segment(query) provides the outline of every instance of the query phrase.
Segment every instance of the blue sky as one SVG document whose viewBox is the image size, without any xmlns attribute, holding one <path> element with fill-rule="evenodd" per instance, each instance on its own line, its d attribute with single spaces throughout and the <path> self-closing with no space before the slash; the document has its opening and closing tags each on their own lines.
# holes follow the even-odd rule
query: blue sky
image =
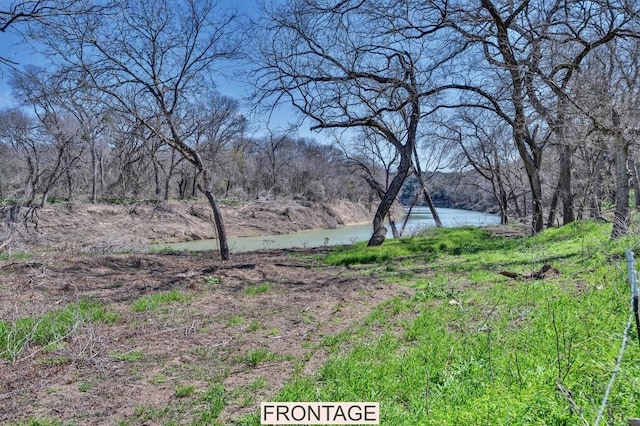
<svg viewBox="0 0 640 426">
<path fill-rule="evenodd" d="M 0 33 L 0 56 L 18 63 L 18 68 L 30 64 L 43 65 L 45 60 L 37 54 L 35 49 L 27 44 L 22 43 L 20 39 L 10 28 L 8 32 Z M 246 83 L 229 78 L 218 80 L 218 90 L 227 95 L 240 100 L 247 94 Z M 0 65 L 0 108 L 13 107 L 15 103 L 11 94 L 11 89 L 8 84 L 9 76 L 9 68 Z M 283 107 L 272 114 L 270 126 L 273 130 L 284 127 L 296 116 L 292 108 Z M 222 7 L 228 6 L 238 8 L 244 13 L 251 15 L 257 13 L 259 0 L 224 0 L 220 1 Z M 316 132 L 309 131 L 309 124 L 305 123 L 298 131 L 298 136 L 310 137 L 320 140 L 324 140 L 325 136 Z M 252 121 L 259 127 L 254 131 L 258 135 L 265 134 L 264 124 L 259 126 L 258 122 L 265 121 L 267 117 L 253 117 Z"/>
</svg>

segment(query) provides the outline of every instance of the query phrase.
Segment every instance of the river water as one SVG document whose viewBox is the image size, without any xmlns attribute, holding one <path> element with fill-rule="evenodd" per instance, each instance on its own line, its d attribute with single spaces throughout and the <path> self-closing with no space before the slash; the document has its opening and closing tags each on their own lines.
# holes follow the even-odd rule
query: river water
<svg viewBox="0 0 640 426">
<path fill-rule="evenodd" d="M 326 245 L 340 245 L 369 240 L 372 232 L 372 223 L 357 225 L 349 225 L 335 229 L 329 229 L 302 231 L 290 234 L 248 237 L 232 237 L 228 240 L 230 251 L 234 253 L 265 249 L 304 247 L 318 247 Z M 500 224 L 500 219 L 498 215 L 457 209 L 437 208 L 444 227 L 452 227 L 468 225 L 478 226 Z M 408 222 L 404 235 L 411 235 L 426 227 L 436 226 L 427 207 L 414 208 Z M 177 243 L 154 245 L 155 249 L 169 248 L 175 250 L 186 250 L 197 251 L 218 249 L 217 240 L 213 239 Z M 392 238 L 390 229 L 387 238 Z M 400 221 L 398 227 L 402 226 Z"/>
</svg>

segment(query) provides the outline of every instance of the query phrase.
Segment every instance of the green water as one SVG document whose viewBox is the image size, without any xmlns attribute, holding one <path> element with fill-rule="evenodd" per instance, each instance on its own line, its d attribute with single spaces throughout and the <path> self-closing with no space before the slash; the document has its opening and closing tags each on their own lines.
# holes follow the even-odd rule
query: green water
<svg viewBox="0 0 640 426">
<path fill-rule="evenodd" d="M 359 225 L 350 225 L 334 229 L 326 229 L 303 231 L 288 234 L 248 237 L 233 237 L 228 240 L 230 251 L 234 253 L 268 249 L 319 247 L 327 245 L 341 245 L 368 240 L 372 232 L 372 224 L 363 224 Z M 499 216 L 485 213 L 454 209 L 439 208 L 438 211 L 444 226 L 450 227 L 468 225 L 484 225 L 499 224 Z M 434 226 L 433 219 L 426 208 L 418 208 L 413 211 L 408 223 L 404 235 L 410 235 L 425 227 Z M 209 240 L 192 241 L 180 243 L 163 244 L 153 245 L 155 249 L 170 248 L 176 250 L 186 250 L 197 251 L 218 249 L 217 239 Z M 390 230 L 387 237 L 392 238 Z"/>
</svg>

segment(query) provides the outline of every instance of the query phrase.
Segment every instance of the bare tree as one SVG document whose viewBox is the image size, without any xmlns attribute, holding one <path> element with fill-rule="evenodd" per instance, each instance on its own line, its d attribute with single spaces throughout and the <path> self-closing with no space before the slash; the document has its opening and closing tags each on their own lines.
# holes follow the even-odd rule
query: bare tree
<svg viewBox="0 0 640 426">
<path fill-rule="evenodd" d="M 442 48 L 444 39 L 438 38 L 442 25 L 442 10 L 434 5 L 415 2 L 408 7 L 402 2 L 369 0 L 336 2 L 309 0 L 289 2 L 268 12 L 267 32 L 259 35 L 260 42 L 256 49 L 256 60 L 257 99 L 277 103 L 285 98 L 302 114 L 313 122 L 313 129 L 366 129 L 377 134 L 396 149 L 399 156 L 398 169 L 376 211 L 373 222 L 373 233 L 368 245 L 381 245 L 387 232 L 383 222 L 411 170 L 414 150 L 421 121 L 428 112 L 427 100 L 444 89 L 434 85 L 442 64 L 455 55 Z M 417 19 L 422 25 L 419 30 L 413 23 Z"/>
<path fill-rule="evenodd" d="M 591 154 L 591 158 L 582 160 L 592 178 L 587 182 L 589 186 L 591 215 L 595 217 L 601 217 L 600 204 L 607 192 L 611 194 L 616 206 L 612 237 L 616 238 L 627 234 L 629 225 L 630 169 L 631 152 L 640 132 L 636 118 L 640 103 L 638 102 L 640 69 L 638 61 L 640 57 L 640 50 L 636 37 L 618 37 L 586 59 L 577 76 L 578 84 L 572 90 L 570 98 L 575 108 L 580 110 L 582 120 L 580 124 L 586 131 L 586 140 L 579 151 L 583 156 L 587 153 Z M 613 171 L 611 190 L 607 190 L 606 174 L 610 166 Z"/>
<path fill-rule="evenodd" d="M 565 220 L 573 221 L 573 206 L 571 184 L 571 148 L 567 142 L 566 128 L 567 116 L 573 104 L 568 98 L 568 91 L 575 74 L 585 57 L 598 47 L 629 34 L 628 28 L 637 13 L 624 2 L 615 0 L 591 2 L 588 8 L 581 2 L 562 0 L 549 2 L 535 1 L 513 2 L 498 0 L 482 0 L 478 6 L 461 4 L 452 7 L 449 14 L 451 27 L 459 31 L 468 45 L 467 53 L 475 62 L 469 62 L 472 67 L 467 69 L 473 79 L 482 83 L 469 82 L 468 92 L 481 99 L 477 107 L 492 110 L 512 128 L 512 137 L 528 175 L 532 198 L 532 230 L 537 233 L 543 229 L 543 188 L 542 179 L 543 157 L 552 135 L 556 136 L 560 150 L 561 170 L 559 186 L 565 208 Z M 487 80 L 491 75 L 492 83 Z"/>
<path fill-rule="evenodd" d="M 107 2 L 99 4 L 85 0 L 22 0 L 1 6 L 0 11 L 0 32 L 4 33 L 12 30 L 18 34 L 24 39 L 31 40 L 31 31 L 42 31 L 42 27 L 49 27 L 57 24 L 59 18 L 67 16 L 94 14 L 102 14 L 109 10 L 110 6 Z M 14 68 L 17 64 L 7 58 L 0 56 L 0 63 Z"/>
<path fill-rule="evenodd" d="M 235 13 L 223 11 L 218 3 L 212 1 L 124 0 L 118 3 L 120 13 L 101 18 L 86 15 L 66 17 L 56 31 L 43 35 L 42 39 L 62 62 L 64 72 L 74 76 L 79 81 L 102 92 L 109 107 L 131 117 L 161 142 L 173 148 L 194 165 L 202 179 L 201 189 L 211 206 L 219 240 L 221 259 L 228 260 L 229 252 L 223 220 L 213 188 L 212 175 L 196 146 L 202 123 L 195 119 L 198 100 L 215 83 L 209 79 L 218 71 L 221 61 L 236 57 L 240 41 L 236 27 L 237 17 Z"/>
<path fill-rule="evenodd" d="M 349 145 L 343 147 L 349 163 L 353 168 L 359 172 L 361 177 L 369 186 L 373 194 L 375 194 L 380 202 L 384 199 L 386 193 L 388 192 L 390 184 L 395 177 L 395 173 L 400 161 L 398 152 L 393 146 L 389 144 L 375 132 L 367 132 L 365 128 L 359 136 L 355 138 Z M 391 209 L 386 216 L 394 238 L 399 238 L 401 234 L 396 225 L 395 218 Z"/>
<path fill-rule="evenodd" d="M 507 126 L 485 112 L 471 111 L 466 111 L 454 121 L 441 123 L 447 130 L 442 137 L 454 140 L 465 161 L 459 163 L 458 168 L 462 172 L 471 168 L 488 183 L 491 189 L 491 194 L 499 208 L 501 224 L 507 224 L 509 220 L 509 199 L 513 198 L 514 190 L 510 184 L 510 174 L 512 165 L 517 162 L 517 154 L 512 144 Z M 476 189 L 483 190 L 481 185 L 475 184 Z"/>
<path fill-rule="evenodd" d="M 198 145 L 205 161 L 212 165 L 218 175 L 224 180 L 224 194 L 228 193 L 231 188 L 232 182 L 227 169 L 231 166 L 226 164 L 228 159 L 225 155 L 232 146 L 238 147 L 237 141 L 242 140 L 248 125 L 247 117 L 241 113 L 238 101 L 214 91 L 204 100 L 199 120 L 203 123 L 201 139 L 202 143 Z M 221 177 L 226 174 L 226 178 Z"/>
</svg>

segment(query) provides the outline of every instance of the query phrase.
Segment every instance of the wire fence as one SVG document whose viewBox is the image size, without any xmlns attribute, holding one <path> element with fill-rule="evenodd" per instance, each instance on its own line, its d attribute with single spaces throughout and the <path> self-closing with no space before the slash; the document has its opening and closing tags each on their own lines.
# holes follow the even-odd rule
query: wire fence
<svg viewBox="0 0 640 426">
<path fill-rule="evenodd" d="M 629 318 L 624 330 L 620 350 L 610 379 L 605 391 L 598 414 L 594 422 L 594 426 L 599 426 L 607 406 L 611 392 L 616 380 L 621 367 L 623 356 L 626 349 L 629 338 L 629 332 L 635 317 L 637 326 L 639 321 L 638 310 L 638 298 L 637 275 L 635 265 L 634 253 L 628 248 L 625 253 L 626 255 L 628 276 L 631 289 L 631 294 L 630 313 Z M 640 340 L 640 328 L 638 331 Z"/>
</svg>

